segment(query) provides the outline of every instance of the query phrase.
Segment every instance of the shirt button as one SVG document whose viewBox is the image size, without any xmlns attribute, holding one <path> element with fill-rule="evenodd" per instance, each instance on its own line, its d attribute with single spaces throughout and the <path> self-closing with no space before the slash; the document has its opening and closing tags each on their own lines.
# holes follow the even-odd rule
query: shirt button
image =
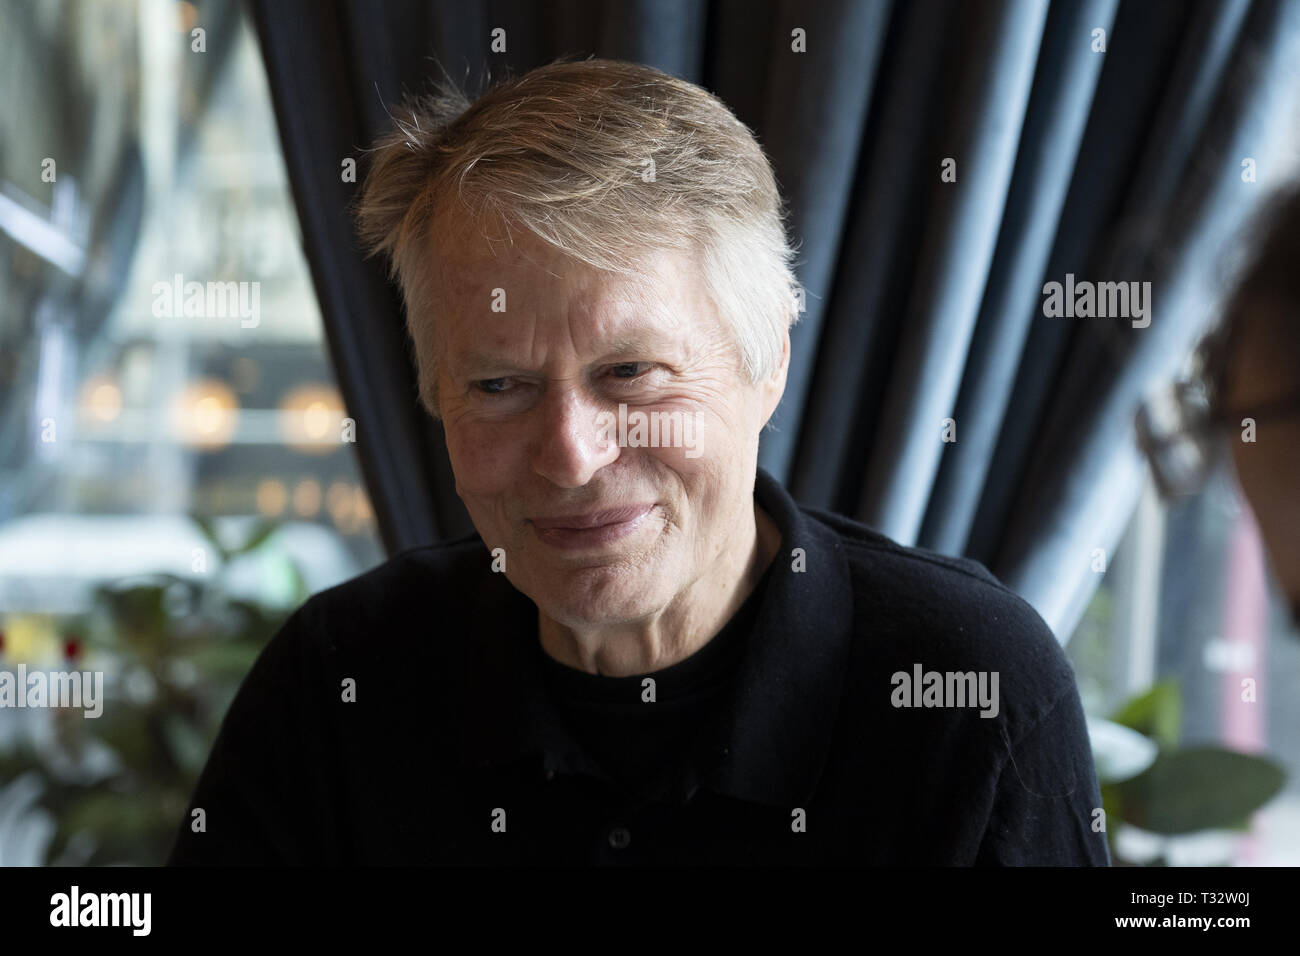
<svg viewBox="0 0 1300 956">
<path fill-rule="evenodd" d="M 608 841 L 611 847 L 615 849 L 622 849 L 628 846 L 630 842 L 630 832 L 626 827 L 619 826 L 611 829 L 608 835 Z"/>
</svg>

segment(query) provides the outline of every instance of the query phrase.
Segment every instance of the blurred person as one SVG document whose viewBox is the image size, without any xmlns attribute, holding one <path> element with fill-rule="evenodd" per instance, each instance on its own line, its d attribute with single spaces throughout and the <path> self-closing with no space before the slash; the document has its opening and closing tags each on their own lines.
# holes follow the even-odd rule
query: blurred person
<svg viewBox="0 0 1300 956">
<path fill-rule="evenodd" d="M 169 863 L 416 863 L 1093 864 L 1109 864 L 1097 780 L 1072 668 L 1043 619 L 978 563 L 900 546 L 856 521 L 799 505 L 757 462 L 759 437 L 784 393 L 796 299 L 780 196 L 768 161 L 750 131 L 707 91 L 642 65 L 595 59 L 554 63 L 494 86 L 472 103 L 453 90 L 414 99 L 396 111 L 395 130 L 375 145 L 357 213 L 366 246 L 388 257 L 403 294 L 424 408 L 442 424 L 458 491 L 477 533 L 395 555 L 380 567 L 307 600 L 267 645 L 231 705 L 180 829 Z"/>
<path fill-rule="evenodd" d="M 1283 187 L 1265 201 L 1244 230 L 1245 257 L 1231 285 L 1221 317 L 1198 345 L 1192 377 L 1149 402 L 1138 414 L 1139 439 L 1150 459 L 1158 488 L 1168 496 L 1190 494 L 1201 488 L 1219 456 L 1228 449 L 1241 490 L 1256 519 L 1276 582 L 1289 608 L 1293 627 L 1300 628 L 1300 180 Z"/>
</svg>

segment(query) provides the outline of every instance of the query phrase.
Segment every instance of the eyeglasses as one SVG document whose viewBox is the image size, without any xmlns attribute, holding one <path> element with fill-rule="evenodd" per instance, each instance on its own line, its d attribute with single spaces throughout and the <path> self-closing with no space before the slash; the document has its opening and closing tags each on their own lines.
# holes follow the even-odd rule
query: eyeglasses
<svg viewBox="0 0 1300 956">
<path fill-rule="evenodd" d="M 1214 408 L 1203 382 L 1193 380 L 1176 383 L 1146 402 L 1139 411 L 1136 421 L 1138 443 L 1151 464 L 1154 481 L 1162 497 L 1171 498 L 1194 494 L 1203 488 L 1208 477 L 1227 452 L 1226 435 L 1241 426 L 1242 419 L 1251 418 L 1258 425 L 1263 421 L 1284 419 L 1300 413 L 1300 394 L 1252 408 L 1231 410 Z"/>
</svg>

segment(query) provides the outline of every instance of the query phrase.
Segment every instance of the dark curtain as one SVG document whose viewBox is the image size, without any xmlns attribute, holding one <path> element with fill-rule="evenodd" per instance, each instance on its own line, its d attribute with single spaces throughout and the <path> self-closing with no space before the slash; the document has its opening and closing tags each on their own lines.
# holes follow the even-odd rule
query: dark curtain
<svg viewBox="0 0 1300 956">
<path fill-rule="evenodd" d="M 1130 513 L 1142 476 L 1130 433 L 1133 413 L 1144 391 L 1176 369 L 1209 318 L 1218 245 L 1250 210 L 1258 187 L 1239 176 L 1241 157 L 1269 157 L 1278 120 L 1274 93 L 1287 82 L 1280 39 L 1300 29 L 1300 5 L 1282 0 L 1077 0 L 910 0 L 554 2 L 252 0 L 309 262 L 341 388 L 358 429 L 356 450 L 390 553 L 472 530 L 455 490 L 440 430 L 417 404 L 415 373 L 396 291 L 377 260 L 362 262 L 347 214 L 358 186 L 339 175 L 389 123 L 387 106 L 445 73 L 475 93 L 487 80 L 526 71 L 567 53 L 641 61 L 707 87 L 758 134 L 789 202 L 807 308 L 795 330 L 787 395 L 762 440 L 760 461 L 804 502 L 865 520 L 900 542 L 980 559 L 1031 602 L 1064 640 L 1091 592 L 1093 548 L 1111 551 Z M 1154 310 L 1146 329 L 1120 319 L 1053 319 L 1043 315 L 1043 285 L 1071 274 L 1090 281 L 1152 281 Z M 506 53 L 490 52 L 493 29 L 505 29 Z M 956 182 L 941 181 L 942 162 L 956 162 Z M 792 51 L 794 30 L 805 31 L 807 52 Z"/>
</svg>

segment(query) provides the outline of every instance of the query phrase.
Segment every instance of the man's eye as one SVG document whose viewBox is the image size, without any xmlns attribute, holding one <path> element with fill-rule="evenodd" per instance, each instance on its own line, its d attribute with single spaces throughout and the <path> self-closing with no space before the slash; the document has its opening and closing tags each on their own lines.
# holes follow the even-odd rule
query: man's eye
<svg viewBox="0 0 1300 956">
<path fill-rule="evenodd" d="M 500 394 L 508 390 L 509 380 L 502 378 L 495 379 L 480 380 L 473 383 L 474 387 L 481 392 L 488 394 Z"/>
<path fill-rule="evenodd" d="M 612 367 L 612 370 L 617 378 L 631 379 L 643 374 L 643 366 L 647 366 L 649 363 L 633 362 L 621 363 Z"/>
</svg>

